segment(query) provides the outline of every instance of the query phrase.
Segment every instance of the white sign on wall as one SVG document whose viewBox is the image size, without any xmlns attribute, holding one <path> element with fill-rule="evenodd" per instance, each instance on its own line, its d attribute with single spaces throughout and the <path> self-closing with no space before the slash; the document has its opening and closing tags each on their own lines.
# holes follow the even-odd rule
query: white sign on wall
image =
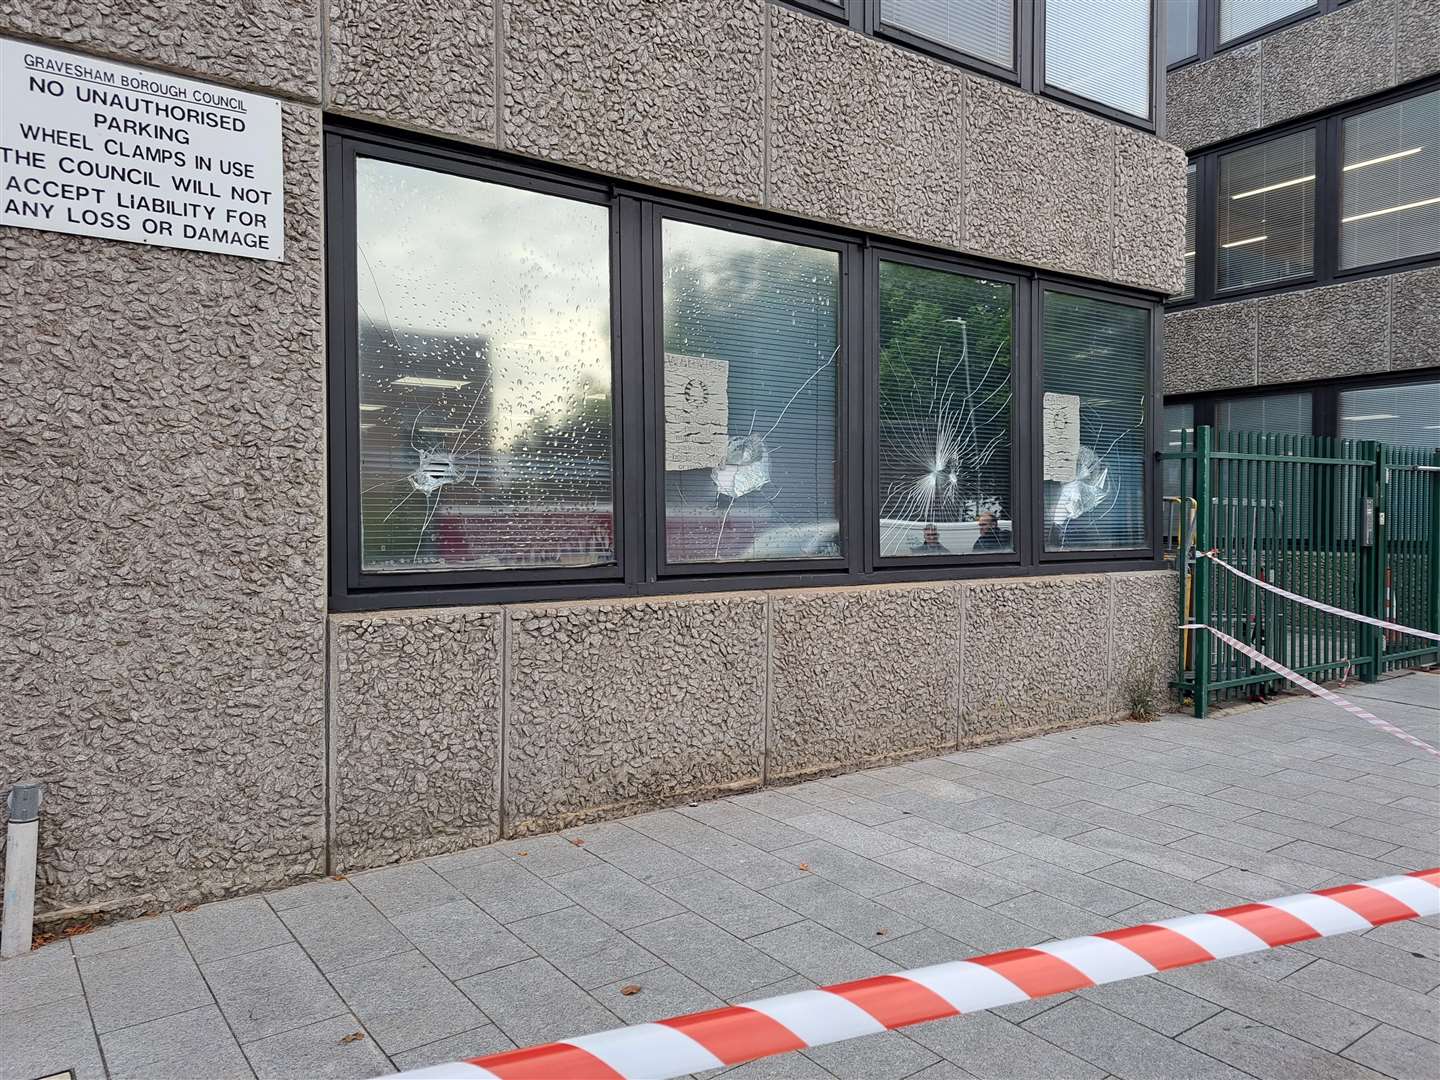
<svg viewBox="0 0 1440 1080">
<path fill-rule="evenodd" d="M 280 103 L 267 97 L 8 39 L 0 39 L 0 224 L 270 260 L 282 260 L 284 215 Z"/>
</svg>

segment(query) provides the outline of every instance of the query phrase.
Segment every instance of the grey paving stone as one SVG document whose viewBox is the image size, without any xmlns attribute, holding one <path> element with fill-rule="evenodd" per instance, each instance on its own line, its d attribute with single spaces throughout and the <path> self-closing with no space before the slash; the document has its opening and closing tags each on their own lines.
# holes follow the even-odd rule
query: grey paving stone
<svg viewBox="0 0 1440 1080">
<path fill-rule="evenodd" d="M 715 994 L 726 999 L 753 991 L 793 974 L 792 970 L 718 927 L 693 914 L 684 914 L 632 929 L 628 934 L 645 949 Z"/>
<path fill-rule="evenodd" d="M 612 926 L 623 929 L 679 913 L 684 908 L 654 888 L 636 880 L 618 868 L 604 863 L 597 859 L 592 866 L 551 877 L 550 883 L 577 903 Z"/>
<path fill-rule="evenodd" d="M 1436 956 L 1415 956 L 1412 952 L 1394 947 L 1370 936 L 1348 933 L 1296 943 L 1292 948 L 1374 976 L 1424 994 L 1440 985 L 1440 966 L 1435 963 Z"/>
<path fill-rule="evenodd" d="M 1324 1052 L 1313 1045 L 1247 1017 L 1230 1012 L 1222 1012 L 1179 1036 L 1179 1041 L 1262 1080 L 1293 1080 L 1302 1076 L 1306 1080 L 1372 1080 L 1378 1075 L 1335 1054 Z"/>
<path fill-rule="evenodd" d="M 647 1022 L 725 1006 L 724 1001 L 672 968 L 658 967 L 627 979 L 622 979 L 590 991 L 591 995 L 628 1025 Z"/>
<path fill-rule="evenodd" d="M 1057 939 L 1081 936 L 1124 925 L 1115 920 L 1075 907 L 1053 897 L 1040 893 L 1031 893 L 1014 899 L 991 905 L 990 910 L 1034 927 Z"/>
<path fill-rule="evenodd" d="M 1037 891 L 1101 915 L 1111 915 L 1144 899 L 1143 895 L 1096 879 L 1105 868 L 1088 875 L 1081 875 L 1035 858 L 1018 854 L 986 865 L 985 871 L 1026 886 L 1025 891 Z M 1131 864 L 1118 862 L 1109 865 L 1123 867 Z"/>
<path fill-rule="evenodd" d="M 892 961 L 894 971 L 921 967 L 963 959 L 976 953 L 973 948 L 936 930 L 924 928 L 900 937 L 878 939 L 872 950 Z"/>
<path fill-rule="evenodd" d="M 822 926 L 807 921 L 790 925 L 750 939 L 750 943 L 787 967 L 820 985 L 828 985 L 890 973 L 894 967 L 893 962 Z"/>
<path fill-rule="evenodd" d="M 626 978 L 659 966 L 661 961 L 631 939 L 583 908 L 574 906 L 512 923 L 509 928 L 528 945 L 585 990 Z"/>
<path fill-rule="evenodd" d="M 764 790 L 733 797 L 729 802 L 746 809 L 783 822 L 795 817 L 810 813 L 812 808 L 802 801 L 791 798 L 782 791 L 772 790 Z"/>
<path fill-rule="evenodd" d="M 1246 1074 L 1087 1000 L 1074 998 L 1025 1022 L 1023 1028 L 1116 1076 L 1146 1080 L 1153 1077 L 1164 1077 L 1168 1080 L 1197 1077 L 1219 1080 L 1243 1080 Z"/>
<path fill-rule="evenodd" d="M 962 1080 L 974 1076 L 951 1062 L 941 1059 L 932 1065 L 912 1075 L 910 1080 Z"/>
<path fill-rule="evenodd" d="M 1070 777 L 1062 777 L 1042 785 L 1037 790 L 1064 794 L 1068 799 L 1054 809 L 1064 813 L 1063 807 L 1078 801 L 1086 801 L 1134 815 L 1142 815 L 1171 802 L 1168 790 L 1152 782 L 1135 784 L 1128 788 L 1112 786 L 1109 782 L 1095 783 Z"/>
<path fill-rule="evenodd" d="M 490 916 L 503 924 L 569 906 L 572 901 L 547 883 L 507 858 L 480 862 L 450 863 L 435 867 L 443 876 Z"/>
<path fill-rule="evenodd" d="M 347 1015 L 287 1031 L 244 1045 L 243 1049 L 258 1080 L 294 1080 L 303 1076 L 307 1080 L 362 1080 L 393 1071 L 387 1059 L 354 1018 Z"/>
<path fill-rule="evenodd" d="M 1309 890 L 1297 887 L 1294 883 L 1275 879 L 1249 870 L 1236 867 L 1228 867 L 1218 872 L 1202 878 L 1200 883 L 1242 897 L 1246 900 L 1266 900 L 1290 895 Z M 1330 881 L 1328 876 L 1316 885 Z"/>
<path fill-rule="evenodd" d="M 1436 842 L 1434 835 L 1425 833 L 1413 828 L 1375 819 L 1373 815 L 1350 817 L 1335 826 L 1336 830 L 1385 841 L 1394 845 L 1422 850 L 1431 850 Z"/>
<path fill-rule="evenodd" d="M 1295 840 L 1273 850 L 1272 855 L 1281 856 L 1322 868 L 1332 873 L 1342 874 L 1356 881 L 1378 878 L 1403 872 L 1404 868 L 1391 860 L 1386 856 L 1379 859 L 1367 858 L 1304 840 Z"/>
<path fill-rule="evenodd" d="M 392 918 L 411 911 L 440 906 L 461 898 L 461 893 L 434 869 L 423 863 L 410 863 L 351 875 L 349 879 L 352 885 L 383 914 Z"/>
<path fill-rule="evenodd" d="M 193 957 L 202 964 L 209 961 L 290 942 L 294 939 L 265 899 L 254 897 L 201 905 L 193 911 L 177 913 L 174 920 Z"/>
<path fill-rule="evenodd" d="M 797 862 L 786 859 L 783 854 L 751 849 L 740 853 L 733 853 L 724 859 L 715 862 L 714 869 L 747 888 L 759 891 L 787 881 L 796 880 L 810 872 L 801 868 Z"/>
<path fill-rule="evenodd" d="M 309 904 L 280 912 L 281 919 L 317 966 L 328 973 L 407 950 L 411 945 L 402 934 L 361 895 L 355 893 L 328 902 Z"/>
<path fill-rule="evenodd" d="M 803 917 L 760 892 L 746 887 L 717 871 L 707 869 L 695 874 L 659 881 L 655 887 L 693 912 L 741 938 L 747 938 L 799 920 Z M 802 871 L 801 878 L 812 877 Z"/>
<path fill-rule="evenodd" d="M 514 1044 L 494 1024 L 487 1024 L 402 1053 L 389 1055 L 396 1067 L 402 1070 L 412 1070 L 447 1064 L 479 1056 L 502 1052 L 514 1048 Z"/>
<path fill-rule="evenodd" d="M 976 807 L 979 801 L 957 802 L 905 786 L 882 798 L 885 804 L 904 811 L 904 816 L 878 827 L 890 831 L 910 818 L 920 818 L 959 833 L 1000 823 L 1005 819 Z"/>
<path fill-rule="evenodd" d="M 588 843 L 579 832 L 570 835 L 555 834 L 530 837 L 498 843 L 494 847 L 538 877 L 549 878 L 591 866 L 598 861 L 597 856 L 588 850 Z"/>
<path fill-rule="evenodd" d="M 287 1030 L 346 1013 L 344 1003 L 299 946 L 292 943 L 207 963 L 202 969 L 221 1009 L 242 1044 Z"/>
<path fill-rule="evenodd" d="M 101 1044 L 111 1080 L 195 1080 L 198 1076 L 211 1080 L 249 1080 L 255 1074 L 217 1007 L 212 1005 L 187 1012 L 140 1024 L 102 1035 Z"/>
<path fill-rule="evenodd" d="M 456 984 L 500 1029 L 517 1047 L 609 1029 L 618 1025 L 618 1018 L 542 958 L 534 958 L 467 978 Z"/>
<path fill-rule="evenodd" d="M 732 800 L 719 800 L 692 807 L 679 807 L 676 811 L 760 849 L 770 851 L 804 842 L 808 835 L 780 821 L 746 809 Z"/>
<path fill-rule="evenodd" d="M 1434 867 L 1440 860 L 1435 851 L 1428 851 L 1411 848 L 1399 847 L 1385 852 L 1384 857 L 1385 861 L 1392 863 L 1406 871 L 1421 869 L 1428 869 Z"/>
<path fill-rule="evenodd" d="M 333 977 L 334 987 L 387 1055 L 414 1048 L 484 1024 L 486 1019 L 469 1000 L 420 953 L 414 950 L 348 968 Z"/>
<path fill-rule="evenodd" d="M 990 795 L 971 804 L 974 810 L 983 812 L 1001 820 L 1021 824 L 1036 831 L 1063 838 L 1088 830 L 1091 826 L 1087 823 L 1065 814 L 1017 802 L 1002 796 Z"/>
<path fill-rule="evenodd" d="M 1279 981 L 1315 960 L 1312 955 L 1289 947 L 1265 950 L 1219 961 L 1219 967 L 1236 970 L 1272 980 Z"/>
<path fill-rule="evenodd" d="M 1124 926 L 1130 926 L 1148 922 L 1157 922 L 1179 917 L 1192 913 L 1158 901 L 1147 899 L 1132 907 L 1115 914 L 1114 918 L 1117 923 Z"/>
<path fill-rule="evenodd" d="M 806 784 L 796 785 L 787 792 L 792 797 L 809 803 L 823 812 L 842 817 L 865 826 L 874 826 L 901 816 L 903 811 L 831 784 L 828 780 L 819 780 Z M 795 826 L 801 829 L 800 819 L 794 819 Z M 825 833 L 812 833 L 824 837 Z"/>
<path fill-rule="evenodd" d="M 892 834 L 854 821 L 840 815 L 817 809 L 815 812 L 792 819 L 789 824 L 811 835 L 868 858 L 874 857 L 909 846 L 907 841 Z"/>
<path fill-rule="evenodd" d="M 530 947 L 465 898 L 445 905 L 418 910 L 395 918 L 392 924 L 449 978 L 458 979 L 506 965 L 536 955 Z"/>
<path fill-rule="evenodd" d="M 1104 1071 L 992 1013 L 980 1013 L 940 1020 L 915 1026 L 907 1031 L 911 1038 L 982 1080 L 1058 1080 L 1062 1078 L 1100 1078 L 1106 1076 Z"/>
<path fill-rule="evenodd" d="M 130 920 L 69 938 L 76 957 L 85 957 L 160 941 L 176 940 L 180 936 L 169 914 Z"/>
<path fill-rule="evenodd" d="M 0 1077 L 4 1080 L 27 1080 L 72 1070 L 77 1080 L 106 1080 L 95 1032 L 84 999 L 77 996 L 19 1009 L 0 1010 Z"/>
<path fill-rule="evenodd" d="M 0 996 L 0 1013 L 17 1011 L 80 996 L 82 988 L 69 940 L 60 940 L 20 956 L 0 961 L 0 984 L 5 990 Z"/>
<path fill-rule="evenodd" d="M 1029 925 L 970 903 L 927 884 L 917 884 L 879 897 L 879 902 L 980 951 L 1022 947 L 1046 940 L 1051 936 Z"/>
<path fill-rule="evenodd" d="M 1093 876 L 1141 895 L 1179 908 L 1188 913 L 1200 913 L 1238 904 L 1247 899 L 1241 895 L 1152 868 L 1127 861 L 1120 861 L 1094 871 Z"/>
<path fill-rule="evenodd" d="M 898 1032 L 890 1031 L 805 1050 L 803 1055 L 822 1067 L 827 1073 L 842 1080 L 900 1080 L 940 1060 L 937 1055 Z"/>
<path fill-rule="evenodd" d="M 986 906 L 1024 894 L 1027 890 L 1013 882 L 982 869 L 968 865 L 926 848 L 908 847 L 901 850 L 878 856 L 876 860 L 917 880 L 922 880 L 979 905 Z"/>
<path fill-rule="evenodd" d="M 276 912 L 294 909 L 313 903 L 329 902 L 354 894 L 355 890 L 348 880 L 340 878 L 325 878 L 267 894 L 265 899 Z"/>
<path fill-rule="evenodd" d="M 1221 1011 L 1220 1007 L 1159 980 L 1147 977 L 1126 980 L 1078 991 L 1080 996 L 1167 1036 L 1175 1036 L 1199 1022 Z"/>
<path fill-rule="evenodd" d="M 901 840 L 941 854 L 967 865 L 978 866 L 1006 857 L 1012 852 L 1005 847 L 925 817 L 914 815 L 885 824 L 882 828 Z M 989 828 L 1018 827 L 1000 821 Z"/>
<path fill-rule="evenodd" d="M 448 878 L 452 871 L 457 872 L 488 862 L 503 862 L 508 858 L 494 846 L 488 846 L 439 855 L 423 860 L 425 864 Z"/>
<path fill-rule="evenodd" d="M 1219 837 L 1241 843 L 1260 851 L 1269 851 L 1288 843 L 1294 838 L 1290 835 L 1266 830 L 1250 823 L 1251 815 L 1239 820 L 1226 819 L 1188 806 L 1165 806 L 1151 813 L 1151 817 L 1157 821 L 1168 823 L 1187 829 L 1193 833 Z"/>
<path fill-rule="evenodd" d="M 178 935 L 172 938 L 77 958 L 78 967 L 96 1029 L 101 1033 L 190 1010 L 214 1002 L 199 971 Z"/>
<path fill-rule="evenodd" d="M 1195 830 L 1178 826 L 1163 819 L 1160 815 L 1160 811 L 1173 808 L 1161 807 L 1144 817 L 1089 802 L 1081 801 L 1063 805 L 1058 811 L 1095 826 L 1101 826 L 1156 843 L 1165 844 L 1192 834 Z"/>
<path fill-rule="evenodd" d="M 1380 926 L 1364 933 L 1363 938 L 1383 943 L 1408 952 L 1414 957 L 1421 957 L 1440 961 L 1440 931 L 1420 920 L 1406 920 Z"/>
<path fill-rule="evenodd" d="M 1117 860 L 1119 856 L 1082 844 L 1083 838 L 1105 830 L 1095 830 L 1077 835 L 1074 841 L 1046 835 L 1013 823 L 1004 823 L 977 831 L 975 835 L 1018 852 L 1078 873 L 1087 873 Z"/>
<path fill-rule="evenodd" d="M 1348 1009 L 1333 1005 L 1290 985 L 1245 971 L 1232 964 L 1204 964 L 1165 972 L 1156 977 L 1163 981 L 1227 1009 L 1333 1052 L 1338 1051 L 1374 1026 L 1374 1021 Z"/>
<path fill-rule="evenodd" d="M 777 852 L 776 857 L 787 861 L 805 871 L 831 880 L 862 896 L 873 897 L 881 893 L 890 892 L 914 883 L 913 878 L 820 840 L 813 840 Z"/>
<path fill-rule="evenodd" d="M 1282 985 L 1291 986 L 1392 1026 L 1426 1038 L 1440 1037 L 1440 1000 L 1372 975 L 1321 958 L 1283 979 Z"/>
<path fill-rule="evenodd" d="M 1243 788 L 1231 786 L 1215 793 L 1209 799 L 1216 803 L 1231 803 L 1319 825 L 1333 826 L 1353 815 L 1336 810 Z"/>
<path fill-rule="evenodd" d="M 650 883 L 698 871 L 703 865 L 682 853 L 635 830 L 616 823 L 603 824 L 576 829 L 572 835 L 585 839 L 588 851 L 643 882 Z"/>
<path fill-rule="evenodd" d="M 1413 1080 L 1440 1075 L 1440 1044 L 1387 1025 L 1381 1024 L 1344 1050 L 1344 1056 L 1380 1073 L 1401 1080 Z"/>
<path fill-rule="evenodd" d="M 776 982 L 739 995 L 735 995 L 726 999 L 728 1004 L 737 1004 L 814 989 L 819 985 L 815 982 L 800 975 L 791 975 Z"/>
<path fill-rule="evenodd" d="M 798 1052 L 792 1052 L 747 1063 L 721 1073 L 715 1072 L 700 1075 L 706 1077 L 723 1075 L 728 1080 L 833 1080 L 832 1075 L 813 1061 Z"/>
<path fill-rule="evenodd" d="M 893 909 L 859 896 L 828 880 L 811 875 L 803 879 L 773 887 L 765 894 L 789 909 L 868 948 L 887 937 L 903 935 L 921 929 L 921 924 L 900 914 Z"/>
<path fill-rule="evenodd" d="M 1159 845 L 1107 829 L 1100 828 L 1072 837 L 1070 843 L 1091 848 L 1110 855 L 1112 862 L 1123 859 L 1176 876 L 1197 880 L 1222 869 L 1228 865 L 1181 850 L 1175 845 Z M 1192 837 L 1177 843 L 1183 845 L 1200 838 Z"/>
<path fill-rule="evenodd" d="M 1051 789 L 1046 785 L 1034 785 L 1004 777 L 983 773 L 977 773 L 966 780 L 969 785 L 984 792 L 1047 809 L 1054 809 L 1079 797 L 1071 791 L 1063 789 Z"/>
<path fill-rule="evenodd" d="M 1313 889 L 1333 876 L 1335 871 L 1285 856 L 1278 852 L 1259 851 L 1241 844 L 1211 836 L 1194 835 L 1168 845 L 1170 849 L 1182 851 L 1211 860 L 1224 866 L 1234 867 L 1270 877 L 1300 889 Z"/>
</svg>

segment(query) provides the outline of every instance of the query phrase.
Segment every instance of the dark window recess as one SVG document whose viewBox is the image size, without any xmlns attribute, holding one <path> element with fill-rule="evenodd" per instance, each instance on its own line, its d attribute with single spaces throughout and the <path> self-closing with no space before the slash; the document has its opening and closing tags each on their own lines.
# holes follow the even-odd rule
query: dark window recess
<svg viewBox="0 0 1440 1080">
<path fill-rule="evenodd" d="M 1340 268 L 1348 269 L 1440 252 L 1440 89 L 1344 118 L 1342 132 Z"/>
</svg>

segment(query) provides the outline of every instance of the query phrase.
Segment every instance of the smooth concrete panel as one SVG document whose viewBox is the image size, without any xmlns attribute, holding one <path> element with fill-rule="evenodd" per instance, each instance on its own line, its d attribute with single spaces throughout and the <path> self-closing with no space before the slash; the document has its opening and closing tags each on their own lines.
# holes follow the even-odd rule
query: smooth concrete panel
<svg viewBox="0 0 1440 1080">
<path fill-rule="evenodd" d="M 1440 4 L 1435 0 L 1394 0 L 1396 9 L 1395 54 L 1395 83 L 1399 85 L 1440 71 L 1440 33 L 1436 30 L 1440 19 Z"/>
<path fill-rule="evenodd" d="M 544 831 L 683 796 L 754 785 L 760 783 L 767 643 L 766 599 L 760 594 L 739 593 L 696 597 L 510 607 L 506 755 L 506 834 L 513 835 Z"/>
<path fill-rule="evenodd" d="M 644 181 L 758 205 L 763 197 L 765 0 L 727 0 L 723 3 L 695 3 L 684 0 L 509 0 L 503 18 L 503 148 Z"/>
<path fill-rule="evenodd" d="M 1261 42 L 1256 42 L 1226 51 L 1207 61 L 1188 65 L 1167 74 L 1165 135 L 1168 140 L 1187 150 L 1234 137 L 1259 127 L 1261 123 Z"/>
<path fill-rule="evenodd" d="M 1395 46 L 1395 15 L 1392 0 L 1354 0 L 1331 14 L 1306 20 L 1289 29 L 1260 39 L 1263 52 L 1262 111 L 1261 126 L 1267 126 L 1374 93 L 1393 85 L 1393 62 Z"/>
<path fill-rule="evenodd" d="M 1440 266 L 1395 275 L 1392 279 L 1392 299 L 1390 367 L 1395 370 L 1440 366 Z"/>
<path fill-rule="evenodd" d="M 491 843 L 499 836 L 503 613 L 497 608 L 472 607 L 332 616 L 330 623 L 330 775 L 332 871 L 344 872 Z"/>
<path fill-rule="evenodd" d="M 1110 719 L 1112 707 L 1110 679 L 1110 583 L 1104 575 L 1067 575 L 969 582 L 965 585 L 960 737 L 962 743 L 981 743 Z"/>
<path fill-rule="evenodd" d="M 1151 135 L 1120 126 L 1115 127 L 1115 157 L 1113 191 L 1112 279 L 1172 294 L 1184 288 L 1184 266 L 1186 202 L 1186 155 L 1179 149 Z"/>
<path fill-rule="evenodd" d="M 1173 704 L 1173 691 L 1168 683 L 1177 675 L 1178 623 L 1178 574 L 1171 570 L 1113 573 L 1108 578 L 1111 591 L 1111 615 L 1110 684 L 1113 694 L 1112 709 L 1117 715 L 1126 716 L 1147 693 L 1155 710 L 1163 713 Z"/>
<path fill-rule="evenodd" d="M 318 103 L 320 95 L 320 8 L 321 0 L 91 0 L 0 0 L 0 34 L 14 34 L 134 63 Z"/>
<path fill-rule="evenodd" d="M 963 98 L 965 75 L 960 69 L 849 31 L 833 23 L 774 4 L 770 8 L 769 203 L 777 209 L 949 247 L 960 247 L 963 204 Z"/>
<path fill-rule="evenodd" d="M 325 444 L 320 113 L 291 104 L 283 109 L 286 197 L 286 259 L 276 262 L 0 227 L 0 326 L 5 327 L 0 392 L 6 411 L 0 469 L 0 663 L 0 789 L 29 774 L 46 782 L 38 909 L 112 902 L 120 910 L 271 887 L 323 871 L 325 699 Z"/>
<path fill-rule="evenodd" d="M 1389 278 L 1377 277 L 1336 285 L 1269 296 L 1258 299 L 1258 383 L 1265 384 L 1343 376 L 1387 370 L 1389 353 Z"/>
<path fill-rule="evenodd" d="M 769 732 L 769 774 L 771 779 L 856 767 L 872 761 L 954 746 L 957 738 L 960 644 L 960 587 L 931 584 L 920 586 L 887 586 L 772 593 L 772 672 Z"/>
<path fill-rule="evenodd" d="M 495 0 L 452 0 L 443 4 L 422 0 L 330 0 L 326 87 L 328 107 L 348 114 L 485 143 L 495 142 Z"/>
<path fill-rule="evenodd" d="M 965 178 L 964 247 L 974 253 L 1097 278 L 1109 278 L 1112 260 L 1112 185 L 1115 169 L 1115 124 L 988 79 L 967 76 L 965 95 Z"/>
<path fill-rule="evenodd" d="M 1256 376 L 1257 307 L 1255 300 L 1218 304 L 1166 313 L 1164 320 L 1164 393 L 1169 394 L 1194 392 L 1254 384 Z"/>
</svg>

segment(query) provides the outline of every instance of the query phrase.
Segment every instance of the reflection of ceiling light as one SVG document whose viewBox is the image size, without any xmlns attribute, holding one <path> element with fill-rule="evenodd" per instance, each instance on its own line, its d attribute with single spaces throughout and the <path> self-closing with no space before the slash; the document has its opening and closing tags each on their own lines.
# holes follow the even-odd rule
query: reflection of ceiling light
<svg viewBox="0 0 1440 1080">
<path fill-rule="evenodd" d="M 362 412 L 374 412 L 383 410 L 385 406 L 377 404 L 369 404 L 363 403 L 359 405 L 359 410 Z"/>
<path fill-rule="evenodd" d="M 405 376 L 393 380 L 390 385 L 434 388 L 441 389 L 459 389 L 469 385 L 470 380 L 463 380 L 416 376 Z"/>
<path fill-rule="evenodd" d="M 1257 236 L 1222 244 L 1222 249 L 1229 249 L 1248 245 L 1264 241 L 1268 239 L 1268 234 L 1262 234 Z"/>
<path fill-rule="evenodd" d="M 607 392 L 600 392 L 596 393 L 587 393 L 584 398 L 585 401 L 599 401 L 608 400 L 609 396 Z"/>
<path fill-rule="evenodd" d="M 1315 173 L 1303 176 L 1240 193 L 1231 196 L 1232 201 L 1239 200 L 1305 183 L 1315 179 Z"/>
<path fill-rule="evenodd" d="M 1425 430 L 1440 430 L 1440 424 L 1435 425 L 1426 425 Z"/>
<path fill-rule="evenodd" d="M 1343 171 L 1347 172 L 1358 169 L 1407 157 L 1424 151 L 1424 145 L 1351 164 L 1343 166 Z"/>
<path fill-rule="evenodd" d="M 1426 206 L 1440 203 L 1440 197 L 1434 197 L 1428 199 L 1348 216 L 1342 218 L 1342 224 L 1387 214 Z"/>
<path fill-rule="evenodd" d="M 1184 253 L 1184 258 L 1191 258 L 1195 257 L 1196 253 L 1195 251 L 1188 251 Z"/>
<path fill-rule="evenodd" d="M 437 434 L 459 434 L 465 429 L 458 427 L 431 426 L 424 426 L 417 429 L 421 432 Z"/>
<path fill-rule="evenodd" d="M 1398 414 L 1366 414 L 1368 415 L 1345 416 L 1341 418 L 1346 421 L 1355 422 L 1375 421 L 1394 419 L 1398 418 Z"/>
</svg>

